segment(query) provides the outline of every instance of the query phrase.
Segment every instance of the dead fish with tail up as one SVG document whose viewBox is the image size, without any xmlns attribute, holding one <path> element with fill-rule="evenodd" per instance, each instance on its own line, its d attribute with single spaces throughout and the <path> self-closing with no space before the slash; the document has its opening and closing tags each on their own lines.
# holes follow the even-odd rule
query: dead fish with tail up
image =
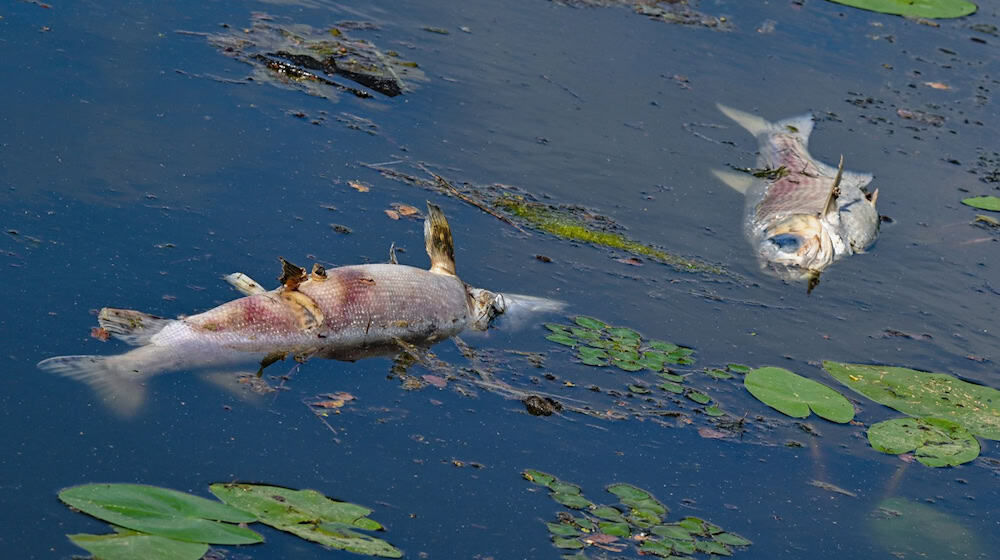
<svg viewBox="0 0 1000 560">
<path fill-rule="evenodd" d="M 818 284 L 820 273 L 839 258 L 868 250 L 877 240 L 880 218 L 875 208 L 879 190 L 868 192 L 867 187 L 874 177 L 869 174 L 844 171 L 842 156 L 837 169 L 814 159 L 808 152 L 808 140 L 814 124 L 811 114 L 771 123 L 760 117 L 719 104 L 722 112 L 756 137 L 759 143 L 758 172 L 752 175 L 714 170 L 716 177 L 746 196 L 744 231 L 754 248 L 763 270 L 788 280 L 808 280 L 810 291 Z"/>
<path fill-rule="evenodd" d="M 146 379 L 160 372 L 259 362 L 261 368 L 289 356 L 302 360 L 313 357 L 352 361 L 365 357 L 395 353 L 404 345 L 428 346 L 469 328 L 485 330 L 496 316 L 513 311 L 556 311 L 562 303 L 542 298 L 496 293 L 468 286 L 456 275 L 452 236 L 448 222 L 438 207 L 428 203 L 428 215 L 424 224 L 425 244 L 432 266 L 427 270 L 393 263 L 346 266 L 327 270 L 317 264 L 310 273 L 282 259 L 283 271 L 278 288 L 268 291 L 240 272 L 225 278 L 246 296 L 201 313 L 177 319 L 167 319 L 132 310 L 103 308 L 98 315 L 99 325 L 110 334 L 137 348 L 119 355 L 103 356 L 84 355 L 51 357 L 38 363 L 38 368 L 87 382 L 115 411 L 125 416 L 134 413 L 143 402 Z"/>
</svg>

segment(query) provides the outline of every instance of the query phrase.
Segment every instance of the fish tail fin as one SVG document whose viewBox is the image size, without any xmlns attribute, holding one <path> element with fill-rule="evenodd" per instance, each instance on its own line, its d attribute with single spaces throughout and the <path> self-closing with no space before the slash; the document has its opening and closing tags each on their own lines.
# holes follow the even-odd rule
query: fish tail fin
<svg viewBox="0 0 1000 560">
<path fill-rule="evenodd" d="M 812 114 L 806 114 L 781 120 L 773 123 L 759 116 L 717 103 L 717 108 L 724 114 L 756 137 L 766 134 L 779 132 L 786 134 L 791 133 L 800 136 L 803 140 L 807 140 L 814 126 L 814 122 Z"/>
<path fill-rule="evenodd" d="M 530 320 L 534 320 L 535 315 L 561 312 L 566 306 L 566 303 L 558 300 L 529 295 L 505 293 L 498 293 L 495 305 L 503 316 L 503 324 L 505 328 L 514 329 L 520 329 Z"/>
<path fill-rule="evenodd" d="M 754 177 L 745 173 L 739 173 L 731 171 L 712 169 L 711 173 L 717 178 L 725 184 L 740 193 L 744 195 L 754 181 Z"/>
<path fill-rule="evenodd" d="M 455 275 L 454 249 L 451 231 L 447 220 L 439 207 L 427 201 L 428 214 L 424 224 L 424 230 L 426 249 L 431 261 L 431 271 L 442 274 Z"/>
<path fill-rule="evenodd" d="M 117 338 L 131 345 L 138 346 L 148 344 L 152 336 L 160 332 L 171 320 L 134 310 L 110 308 L 105 307 L 101 310 L 98 316 L 99 326 Z"/>
<path fill-rule="evenodd" d="M 84 382 L 92 388 L 110 409 L 124 417 L 135 415 L 145 399 L 145 388 L 142 383 L 145 376 L 123 368 L 113 356 L 74 355 L 51 357 L 36 364 L 39 369 Z"/>
</svg>

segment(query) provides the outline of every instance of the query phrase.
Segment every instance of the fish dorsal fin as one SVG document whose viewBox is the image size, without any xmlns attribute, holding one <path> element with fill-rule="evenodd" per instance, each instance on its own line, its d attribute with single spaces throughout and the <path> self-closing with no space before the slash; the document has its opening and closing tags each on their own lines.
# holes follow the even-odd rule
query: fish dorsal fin
<svg viewBox="0 0 1000 560">
<path fill-rule="evenodd" d="M 396 253 L 396 248 L 394 242 L 392 242 L 389 249 L 389 264 L 398 264 Z"/>
<path fill-rule="evenodd" d="M 837 205 L 836 201 L 840 194 L 840 184 L 842 179 L 844 162 L 843 154 L 842 156 L 841 154 L 838 166 L 838 171 L 824 207 L 821 217 L 824 217 L 836 213 Z"/>
<path fill-rule="evenodd" d="M 424 229 L 426 250 L 430 258 L 431 264 L 430 271 L 441 274 L 456 276 L 455 268 L 453 240 L 448 222 L 443 213 L 438 206 L 428 202 L 428 215 L 425 220 Z"/>
<path fill-rule="evenodd" d="M 98 316 L 98 322 L 100 327 L 116 338 L 122 340 L 128 344 L 138 346 L 148 344 L 152 336 L 160 332 L 171 320 L 134 310 L 111 308 L 100 309 Z"/>
<path fill-rule="evenodd" d="M 282 257 L 278 257 L 282 264 L 282 275 L 278 278 L 279 282 L 283 285 L 286 290 L 295 290 L 298 286 L 308 278 L 305 269 L 287 261 Z"/>
<path fill-rule="evenodd" d="M 237 272 L 227 275 L 223 279 L 238 291 L 248 296 L 266 292 L 266 290 L 258 283 L 244 273 Z"/>
<path fill-rule="evenodd" d="M 875 208 L 877 203 L 879 191 L 877 187 L 874 191 L 866 196 L 867 200 L 869 201 L 873 208 Z"/>
<path fill-rule="evenodd" d="M 752 184 L 754 179 L 751 175 L 729 171 L 715 169 L 711 170 L 713 175 L 725 184 L 740 193 L 745 194 L 748 189 Z"/>
</svg>

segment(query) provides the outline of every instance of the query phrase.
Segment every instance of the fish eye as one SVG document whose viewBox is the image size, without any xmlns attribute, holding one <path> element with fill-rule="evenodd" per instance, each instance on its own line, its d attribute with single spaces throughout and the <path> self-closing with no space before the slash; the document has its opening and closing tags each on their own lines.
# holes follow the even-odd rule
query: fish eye
<svg viewBox="0 0 1000 560">
<path fill-rule="evenodd" d="M 769 241 L 778 247 L 781 251 L 788 252 L 794 252 L 798 250 L 801 244 L 799 236 L 791 234 L 780 234 L 769 238 Z"/>
</svg>

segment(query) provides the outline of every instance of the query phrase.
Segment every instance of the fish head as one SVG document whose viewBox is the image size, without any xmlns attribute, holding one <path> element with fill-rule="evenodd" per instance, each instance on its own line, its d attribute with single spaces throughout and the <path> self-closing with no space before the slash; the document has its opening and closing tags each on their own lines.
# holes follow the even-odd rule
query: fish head
<svg viewBox="0 0 1000 560">
<path fill-rule="evenodd" d="M 504 313 L 507 309 L 507 305 L 503 294 L 495 293 L 488 290 L 466 286 L 469 307 L 472 318 L 471 326 L 479 330 L 486 330 L 495 318 Z"/>
<path fill-rule="evenodd" d="M 764 269 L 788 280 L 798 281 L 815 277 L 835 260 L 837 252 L 834 241 L 829 233 L 829 225 L 817 215 L 796 214 L 785 217 L 764 230 L 757 247 L 759 259 Z"/>
<path fill-rule="evenodd" d="M 876 207 L 878 192 L 877 188 L 873 193 L 864 195 L 845 205 L 839 209 L 839 229 L 841 237 L 846 240 L 852 253 L 860 253 L 864 252 L 873 246 L 879 234 L 880 219 Z"/>
</svg>

